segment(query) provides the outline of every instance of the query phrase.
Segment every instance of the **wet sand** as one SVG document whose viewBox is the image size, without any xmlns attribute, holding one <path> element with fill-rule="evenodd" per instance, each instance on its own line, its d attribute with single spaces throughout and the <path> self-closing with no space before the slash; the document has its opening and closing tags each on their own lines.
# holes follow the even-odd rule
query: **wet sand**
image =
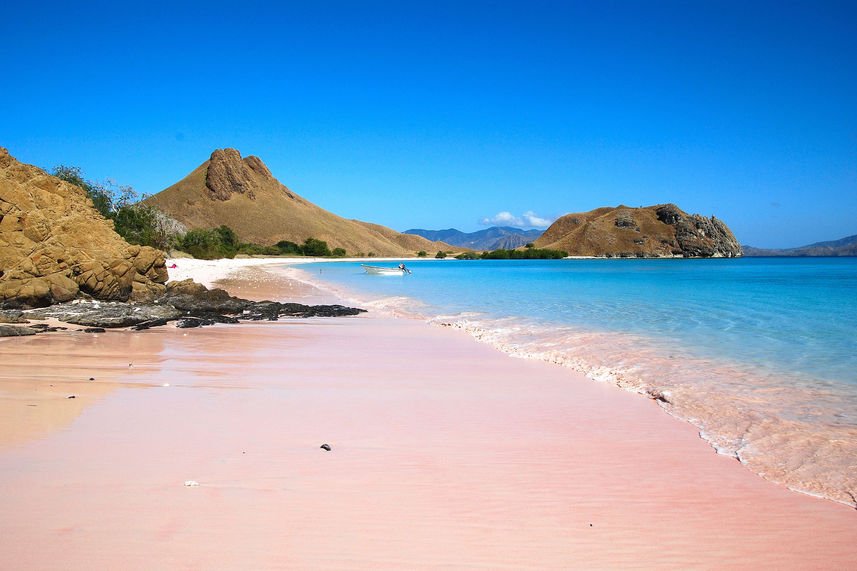
<svg viewBox="0 0 857 571">
<path fill-rule="evenodd" d="M 75 406 L 59 424 L 19 435 L 16 422 L 4 422 L 0 436 L 0 567 L 7 569 L 179 569 L 646 568 L 853 568 L 857 563 L 857 510 L 789 491 L 753 475 L 733 459 L 715 454 L 690 425 L 662 413 L 654 402 L 545 363 L 510 358 L 460 332 L 408 320 L 365 317 L 301 320 L 184 330 L 163 328 L 140 332 L 110 332 L 82 339 L 69 333 L 0 340 L 0 388 L 19 399 L 51 380 L 73 383 L 56 390 L 56 404 Z M 257 279 L 228 285 L 265 298 L 283 288 Z M 85 385 L 104 389 L 82 400 L 63 398 L 88 376 Z M 1 397 L 8 419 L 19 418 L 26 404 Z"/>
</svg>

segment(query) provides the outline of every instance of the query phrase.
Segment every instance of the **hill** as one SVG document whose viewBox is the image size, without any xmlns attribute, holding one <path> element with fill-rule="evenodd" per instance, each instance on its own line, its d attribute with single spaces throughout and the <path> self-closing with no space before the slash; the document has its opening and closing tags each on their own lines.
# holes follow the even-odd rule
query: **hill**
<svg viewBox="0 0 857 571">
<path fill-rule="evenodd" d="M 207 160 L 180 181 L 144 201 L 162 211 L 190 228 L 212 228 L 227 224 L 242 241 L 270 245 L 283 240 L 301 243 L 308 237 L 326 241 L 331 249 L 341 246 L 350 256 L 360 253 L 390 256 L 414 256 L 420 249 L 432 253 L 441 250 L 449 251 L 457 249 L 451 245 L 427 240 L 418 236 L 403 234 L 379 225 L 342 218 L 317 206 L 293 192 L 275 178 L 260 158 L 253 156 L 241 157 L 239 150 L 227 148 L 215 150 Z"/>
<path fill-rule="evenodd" d="M 745 252 L 745 256 L 752 257 L 789 257 L 844 256 L 857 256 L 857 235 L 853 235 L 837 240 L 819 242 L 804 246 L 786 249 L 767 249 L 755 248 L 751 246 L 743 246 Z"/>
<path fill-rule="evenodd" d="M 564 250 L 573 256 L 639 257 L 735 257 L 743 255 L 741 247 L 728 227 L 715 217 L 707 218 L 697 214 L 689 215 L 672 203 L 638 208 L 624 206 L 599 208 L 588 212 L 567 214 L 553 223 L 535 243 L 536 247 Z"/>
<path fill-rule="evenodd" d="M 85 296 L 103 300 L 145 301 L 163 293 L 168 276 L 162 253 L 149 247 L 131 246 L 115 232 L 112 223 L 100 215 L 82 188 L 49 175 L 37 167 L 19 162 L 0 146 L 0 306 L 44 306 Z"/>
<path fill-rule="evenodd" d="M 453 245 L 479 250 L 512 249 L 520 247 L 535 240 L 543 233 L 539 230 L 523 230 L 511 227 L 492 227 L 481 231 L 468 233 L 462 232 L 456 229 L 434 230 L 414 229 L 406 230 L 404 234 L 412 234 L 421 236 L 429 240 L 440 241 Z"/>
</svg>

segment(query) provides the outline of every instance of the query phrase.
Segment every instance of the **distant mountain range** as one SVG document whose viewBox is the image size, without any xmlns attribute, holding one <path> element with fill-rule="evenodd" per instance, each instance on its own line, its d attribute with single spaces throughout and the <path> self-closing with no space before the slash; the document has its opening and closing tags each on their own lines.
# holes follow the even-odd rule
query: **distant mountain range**
<svg viewBox="0 0 857 571">
<path fill-rule="evenodd" d="M 438 241 L 457 246 L 470 248 L 477 250 L 514 249 L 535 241 L 544 232 L 540 230 L 524 230 L 512 227 L 492 227 L 484 230 L 467 233 L 452 228 L 443 230 L 412 229 L 404 231 L 405 234 L 417 235 L 432 241 Z"/>
<path fill-rule="evenodd" d="M 743 246 L 745 256 L 754 257 L 761 257 L 774 256 L 778 257 L 823 256 L 857 256 L 857 235 L 853 235 L 837 240 L 819 242 L 804 246 L 786 249 L 767 249 L 757 248 L 750 246 Z"/>
</svg>

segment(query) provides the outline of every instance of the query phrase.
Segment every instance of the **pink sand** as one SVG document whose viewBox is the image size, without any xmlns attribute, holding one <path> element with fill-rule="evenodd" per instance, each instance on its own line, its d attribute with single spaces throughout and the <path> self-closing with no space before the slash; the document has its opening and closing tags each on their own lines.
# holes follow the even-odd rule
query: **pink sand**
<svg viewBox="0 0 857 571">
<path fill-rule="evenodd" d="M 107 332 L 84 346 L 73 335 L 55 335 L 28 342 L 31 354 L 58 356 L 48 374 L 60 379 L 67 369 L 80 376 L 82 362 L 99 352 L 115 356 L 112 368 L 99 361 L 111 385 L 64 428 L 0 447 L 0 569 L 403 569 L 449 567 L 478 568 L 857 568 L 857 512 L 842 505 L 790 492 L 753 475 L 734 460 L 714 453 L 689 425 L 665 415 L 652 401 L 575 375 L 559 367 L 507 357 L 461 333 L 410 321 L 362 317 L 214 327 L 187 331 L 165 328 L 141 332 Z M 25 359 L 21 339 L 0 339 L 1 362 Z M 115 353 L 123 345 L 145 353 L 140 370 L 128 371 L 129 357 Z M 11 380 L 0 372 L 0 385 Z"/>
</svg>

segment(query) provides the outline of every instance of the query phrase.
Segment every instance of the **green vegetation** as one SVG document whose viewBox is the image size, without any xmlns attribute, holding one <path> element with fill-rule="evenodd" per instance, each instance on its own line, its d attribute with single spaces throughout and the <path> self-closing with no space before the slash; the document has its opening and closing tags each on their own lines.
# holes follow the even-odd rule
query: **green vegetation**
<svg viewBox="0 0 857 571">
<path fill-rule="evenodd" d="M 238 254 L 275 256 L 282 255 L 329 257 L 343 257 L 347 255 L 344 248 L 329 249 L 327 242 L 310 237 L 302 245 L 289 241 L 281 241 L 271 246 L 249 243 L 241 243 L 235 232 L 226 225 L 211 229 L 194 229 L 187 231 L 185 227 L 153 207 L 144 205 L 139 202 L 142 198 L 131 186 L 119 186 L 111 181 L 102 184 L 85 179 L 79 167 L 59 165 L 51 171 L 53 176 L 82 188 L 100 214 L 113 222 L 115 231 L 129 243 L 153 247 L 162 250 L 177 248 L 201 259 L 231 258 Z"/>
<path fill-rule="evenodd" d="M 456 256 L 456 259 L 463 260 L 490 259 L 560 259 L 568 256 L 567 252 L 563 251 L 543 249 L 528 248 L 524 250 L 510 250 L 500 249 L 492 251 L 485 251 L 480 254 L 469 252 L 462 253 Z"/>
<path fill-rule="evenodd" d="M 51 175 L 82 188 L 99 213 L 106 218 L 113 221 L 115 231 L 127 241 L 132 244 L 151 246 L 160 249 L 166 249 L 174 246 L 181 237 L 181 233 L 184 229 L 181 225 L 152 207 L 139 204 L 140 197 L 133 187 L 125 185 L 117 185 L 111 181 L 100 183 L 86 180 L 79 167 L 61 165 L 54 168 Z"/>
<path fill-rule="evenodd" d="M 314 238 L 307 238 L 301 249 L 303 255 L 317 257 L 328 257 L 333 255 L 328 246 L 325 241 L 318 240 Z"/>
<path fill-rule="evenodd" d="M 322 257 L 344 257 L 347 252 L 342 248 L 335 248 L 332 252 L 328 247 L 327 242 L 313 238 L 307 238 L 302 246 L 290 241 L 281 241 L 272 246 L 265 246 L 253 243 L 239 243 L 236 234 L 227 226 L 223 225 L 214 229 L 194 229 L 187 232 L 181 240 L 177 247 L 197 258 L 210 259 L 227 257 L 232 259 L 236 254 L 277 256 L 284 255 Z"/>
<path fill-rule="evenodd" d="M 114 230 L 127 241 L 132 244 L 147 245 L 162 249 L 168 248 L 171 237 L 160 229 L 157 211 L 152 207 L 135 206 L 121 207 L 113 213 Z"/>
<path fill-rule="evenodd" d="M 423 250 L 422 250 L 417 253 L 417 256 L 422 258 L 427 257 L 427 252 Z"/>
<path fill-rule="evenodd" d="M 436 254 L 435 258 L 438 259 L 443 259 L 447 257 L 447 254 L 443 251 L 438 251 Z"/>
<path fill-rule="evenodd" d="M 480 257 L 482 259 L 561 259 L 567 257 L 568 253 L 564 251 L 545 249 L 530 248 L 525 250 L 510 250 L 500 249 L 488 252 L 483 252 Z"/>
<path fill-rule="evenodd" d="M 71 166 L 59 165 L 52 170 L 51 174 L 60 179 L 75 185 L 83 189 L 88 197 L 91 199 L 96 209 L 106 218 L 111 218 L 111 214 L 114 212 L 112 193 L 102 185 L 89 181 L 85 180 L 79 167 Z"/>
<path fill-rule="evenodd" d="M 279 241 L 274 246 L 280 255 L 301 255 L 301 249 L 299 245 L 293 242 L 289 241 Z"/>
</svg>

